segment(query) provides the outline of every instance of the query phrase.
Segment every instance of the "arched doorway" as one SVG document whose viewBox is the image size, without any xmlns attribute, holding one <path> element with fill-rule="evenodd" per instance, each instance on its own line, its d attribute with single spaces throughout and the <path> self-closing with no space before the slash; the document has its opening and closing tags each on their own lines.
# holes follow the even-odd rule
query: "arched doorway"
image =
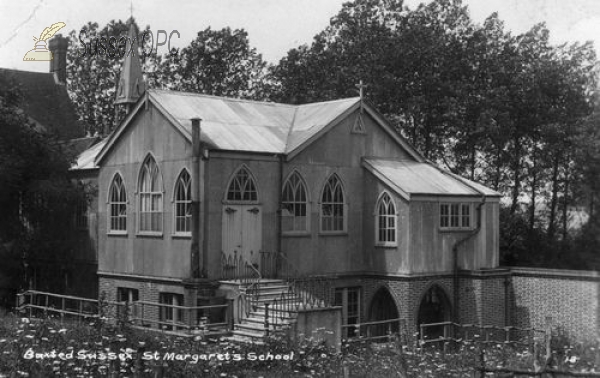
<svg viewBox="0 0 600 378">
<path fill-rule="evenodd" d="M 372 300 L 369 311 L 369 318 L 372 322 L 395 319 L 399 318 L 398 310 L 395 301 L 387 288 L 382 288 L 377 291 Z M 388 334 L 388 332 L 394 333 L 398 333 L 399 329 L 399 325 L 398 322 L 392 322 L 394 323 L 378 325 L 370 327 L 371 336 L 383 336 Z"/>
<path fill-rule="evenodd" d="M 425 293 L 421 300 L 419 307 L 417 325 L 420 333 L 420 324 L 429 324 L 450 321 L 452 312 L 450 301 L 444 290 L 439 285 L 432 285 Z M 444 326 L 437 326 L 433 327 L 426 327 L 424 330 L 424 335 L 426 339 L 434 339 L 444 336 Z"/>
</svg>

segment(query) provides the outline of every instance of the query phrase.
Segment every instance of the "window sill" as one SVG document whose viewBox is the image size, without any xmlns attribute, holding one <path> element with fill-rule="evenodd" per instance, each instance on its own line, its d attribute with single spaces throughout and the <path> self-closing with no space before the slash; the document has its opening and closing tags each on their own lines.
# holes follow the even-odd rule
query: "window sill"
<svg viewBox="0 0 600 378">
<path fill-rule="evenodd" d="M 346 231 L 320 231 L 319 234 L 321 236 L 348 236 L 348 232 Z"/>
<path fill-rule="evenodd" d="M 138 232 L 137 237 L 146 238 L 163 238 L 163 233 L 161 232 Z"/>
<path fill-rule="evenodd" d="M 111 231 L 107 232 L 107 235 L 113 237 L 125 237 L 129 234 L 128 233 L 127 231 Z"/>
<path fill-rule="evenodd" d="M 289 231 L 291 232 L 284 232 L 282 233 L 282 237 L 288 238 L 289 237 L 311 237 L 311 233 L 307 231 L 299 231 L 293 232 Z"/>
<path fill-rule="evenodd" d="M 376 248 L 385 249 L 394 249 L 398 247 L 397 243 L 376 243 L 375 246 Z"/>
<path fill-rule="evenodd" d="M 171 236 L 173 239 L 191 239 L 191 233 L 175 233 L 171 234 Z"/>
<path fill-rule="evenodd" d="M 452 233 L 469 232 L 474 230 L 474 228 L 438 228 L 439 232 L 444 233 Z"/>
</svg>

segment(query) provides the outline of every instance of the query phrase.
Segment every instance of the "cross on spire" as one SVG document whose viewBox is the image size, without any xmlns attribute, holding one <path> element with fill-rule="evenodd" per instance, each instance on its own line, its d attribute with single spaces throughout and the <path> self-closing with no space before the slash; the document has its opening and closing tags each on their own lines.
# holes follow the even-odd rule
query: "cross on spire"
<svg viewBox="0 0 600 378">
<path fill-rule="evenodd" d="M 130 17 L 133 18 L 133 0 L 130 0 Z"/>
</svg>

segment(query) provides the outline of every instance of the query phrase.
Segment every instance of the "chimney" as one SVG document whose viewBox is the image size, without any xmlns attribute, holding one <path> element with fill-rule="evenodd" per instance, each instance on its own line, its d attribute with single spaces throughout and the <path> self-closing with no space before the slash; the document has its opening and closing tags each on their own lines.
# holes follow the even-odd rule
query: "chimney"
<svg viewBox="0 0 600 378">
<path fill-rule="evenodd" d="M 50 62 L 50 72 L 54 74 L 55 82 L 58 84 L 66 84 L 67 73 L 66 70 L 66 61 L 67 49 L 69 44 L 69 40 L 60 34 L 57 34 L 49 41 L 48 46 L 49 50 L 52 52 L 53 58 Z"/>
</svg>

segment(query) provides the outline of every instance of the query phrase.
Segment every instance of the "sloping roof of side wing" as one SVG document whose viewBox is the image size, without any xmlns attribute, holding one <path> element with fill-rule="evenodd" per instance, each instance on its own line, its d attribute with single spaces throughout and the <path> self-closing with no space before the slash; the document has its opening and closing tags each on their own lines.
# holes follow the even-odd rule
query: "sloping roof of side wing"
<svg viewBox="0 0 600 378">
<path fill-rule="evenodd" d="M 483 195 L 488 196 L 499 197 L 500 193 L 494 191 L 472 181 L 460 177 L 448 172 L 442 170 L 427 162 L 420 162 L 404 160 L 392 160 L 371 158 L 367 158 L 362 162 L 365 168 L 403 197 L 408 200 L 415 196 L 479 196 Z"/>
</svg>

